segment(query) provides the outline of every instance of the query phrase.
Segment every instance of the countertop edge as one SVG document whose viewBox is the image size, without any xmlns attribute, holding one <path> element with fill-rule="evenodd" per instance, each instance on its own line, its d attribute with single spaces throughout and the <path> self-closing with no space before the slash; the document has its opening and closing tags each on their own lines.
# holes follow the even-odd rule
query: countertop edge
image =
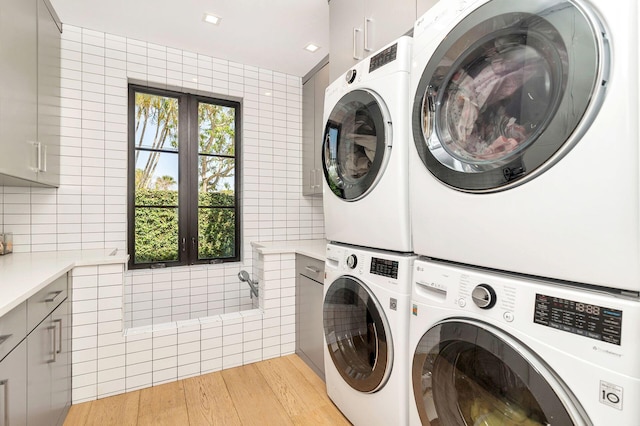
<svg viewBox="0 0 640 426">
<path fill-rule="evenodd" d="M 250 242 L 252 246 L 259 254 L 300 254 L 322 261 L 326 261 L 326 250 L 327 240 L 323 239 L 315 239 L 313 240 L 272 241 L 265 242 L 259 241 Z"/>
</svg>

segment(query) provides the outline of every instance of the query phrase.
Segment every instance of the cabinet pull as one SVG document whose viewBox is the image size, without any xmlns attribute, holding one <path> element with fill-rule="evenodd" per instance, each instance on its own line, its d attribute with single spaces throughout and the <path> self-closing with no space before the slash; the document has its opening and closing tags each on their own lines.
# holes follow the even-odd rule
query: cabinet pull
<svg viewBox="0 0 640 426">
<path fill-rule="evenodd" d="M 369 18 L 365 18 L 364 21 L 364 50 L 368 52 L 372 51 L 373 50 L 369 42 L 370 35 L 369 26 L 373 21 L 373 19 Z"/>
<path fill-rule="evenodd" d="M 1 345 L 13 335 L 11 334 L 7 334 L 9 335 L 1 335 L 0 338 L 0 345 Z"/>
<path fill-rule="evenodd" d="M 318 169 L 316 169 L 317 175 L 317 188 L 321 188 L 322 186 L 322 181 L 323 177 L 322 174 L 322 170 Z"/>
<path fill-rule="evenodd" d="M 62 351 L 62 330 L 63 326 L 61 318 L 59 319 L 54 319 L 56 320 L 52 321 L 58 325 L 58 349 L 56 349 L 56 353 L 60 354 Z"/>
<path fill-rule="evenodd" d="M 306 266 L 305 269 L 306 270 L 313 273 L 318 274 L 320 273 L 320 269 L 319 269 L 315 267 L 310 266 Z"/>
<path fill-rule="evenodd" d="M 309 172 L 310 178 L 310 189 L 314 189 L 315 187 L 315 177 L 314 170 L 310 170 Z"/>
<path fill-rule="evenodd" d="M 63 291 L 62 290 L 60 291 L 56 291 L 49 294 L 49 297 L 44 300 L 44 302 L 51 303 L 49 302 L 54 302 L 55 300 Z"/>
<path fill-rule="evenodd" d="M 56 328 L 58 328 L 54 325 L 46 328 L 48 329 L 46 330 L 52 331 L 52 337 L 53 335 L 52 342 L 52 358 L 47 361 L 49 363 L 55 363 L 57 360 L 57 353 L 56 349 L 57 345 L 56 340 L 57 340 L 56 335 Z"/>
<path fill-rule="evenodd" d="M 354 27 L 353 30 L 353 59 L 359 60 L 364 59 L 360 56 L 358 56 L 357 51 L 357 35 L 361 30 L 361 29 Z"/>
<path fill-rule="evenodd" d="M 37 172 L 47 172 L 47 164 L 46 160 L 47 154 L 47 146 L 42 144 L 41 142 L 35 142 L 34 144 L 36 148 L 36 166 Z"/>
<path fill-rule="evenodd" d="M 3 391 L 2 404 L 2 412 L 0 416 L 2 423 L 0 426 L 9 426 L 9 392 L 8 379 L 0 380 L 0 387 Z"/>
</svg>

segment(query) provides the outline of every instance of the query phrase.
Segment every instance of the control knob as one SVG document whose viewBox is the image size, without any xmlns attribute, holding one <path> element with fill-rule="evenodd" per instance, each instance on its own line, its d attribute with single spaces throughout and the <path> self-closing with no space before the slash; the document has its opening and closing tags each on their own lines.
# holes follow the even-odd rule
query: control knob
<svg viewBox="0 0 640 426">
<path fill-rule="evenodd" d="M 351 69 L 346 73 L 345 77 L 347 84 L 350 84 L 354 82 L 356 77 L 357 73 L 356 69 Z"/>
<path fill-rule="evenodd" d="M 346 260 L 347 266 L 352 269 L 356 269 L 355 268 L 357 265 L 357 259 L 356 255 L 352 254 L 348 256 Z"/>
<path fill-rule="evenodd" d="M 487 284 L 478 284 L 473 290 L 471 295 L 473 301 L 479 308 L 484 309 L 489 309 L 493 307 L 496 303 L 496 294 L 492 287 Z"/>
</svg>

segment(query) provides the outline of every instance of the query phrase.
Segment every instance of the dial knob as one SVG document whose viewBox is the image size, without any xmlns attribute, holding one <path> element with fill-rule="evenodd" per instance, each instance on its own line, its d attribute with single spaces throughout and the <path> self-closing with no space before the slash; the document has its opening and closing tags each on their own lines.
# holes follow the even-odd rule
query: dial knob
<svg viewBox="0 0 640 426">
<path fill-rule="evenodd" d="M 479 308 L 484 309 L 489 309 L 493 307 L 496 303 L 496 294 L 492 287 L 487 284 L 479 284 L 473 289 L 472 294 L 472 300 Z"/>
<path fill-rule="evenodd" d="M 353 83 L 356 77 L 357 71 L 354 69 L 350 69 L 345 75 L 345 79 L 347 83 L 348 84 L 349 84 Z"/>
<path fill-rule="evenodd" d="M 352 254 L 348 256 L 346 260 L 347 266 L 352 269 L 354 269 L 357 265 L 357 259 L 356 255 Z"/>
</svg>

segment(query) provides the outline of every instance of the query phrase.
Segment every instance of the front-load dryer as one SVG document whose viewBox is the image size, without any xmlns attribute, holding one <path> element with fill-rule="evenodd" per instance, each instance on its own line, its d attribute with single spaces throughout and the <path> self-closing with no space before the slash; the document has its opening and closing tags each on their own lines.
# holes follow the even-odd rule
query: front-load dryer
<svg viewBox="0 0 640 426">
<path fill-rule="evenodd" d="M 449 0 L 440 2 L 416 22 L 413 47 L 411 119 L 414 144 L 410 161 L 410 191 L 414 252 L 429 257 L 496 269 L 636 292 L 640 291 L 640 217 L 639 62 L 638 1 L 624 0 L 615 4 L 602 0 L 534 0 L 525 2 L 509 0 Z"/>
<path fill-rule="evenodd" d="M 405 252 L 412 252 L 408 200 L 408 154 L 411 141 L 409 131 L 409 78 L 412 38 L 404 36 L 359 63 L 335 81 L 326 89 L 324 116 L 325 127 L 322 157 L 324 173 L 323 188 L 323 202 L 326 238 L 331 241 L 373 248 Z"/>
<path fill-rule="evenodd" d="M 640 301 L 577 287 L 563 286 L 535 279 L 418 259 L 414 263 L 410 341 L 411 368 L 409 389 L 411 402 L 409 407 L 410 425 L 467 426 L 509 425 L 534 426 L 551 425 L 574 426 L 640 425 L 640 342 L 637 338 L 637 325 L 640 321 Z"/>
<path fill-rule="evenodd" d="M 406 425 L 408 416 L 408 341 L 410 286 L 412 266 L 415 256 L 409 254 L 358 248 L 345 245 L 328 244 L 326 254 L 323 313 L 325 343 L 324 350 L 325 374 L 327 393 L 335 404 L 353 425 Z"/>
</svg>

